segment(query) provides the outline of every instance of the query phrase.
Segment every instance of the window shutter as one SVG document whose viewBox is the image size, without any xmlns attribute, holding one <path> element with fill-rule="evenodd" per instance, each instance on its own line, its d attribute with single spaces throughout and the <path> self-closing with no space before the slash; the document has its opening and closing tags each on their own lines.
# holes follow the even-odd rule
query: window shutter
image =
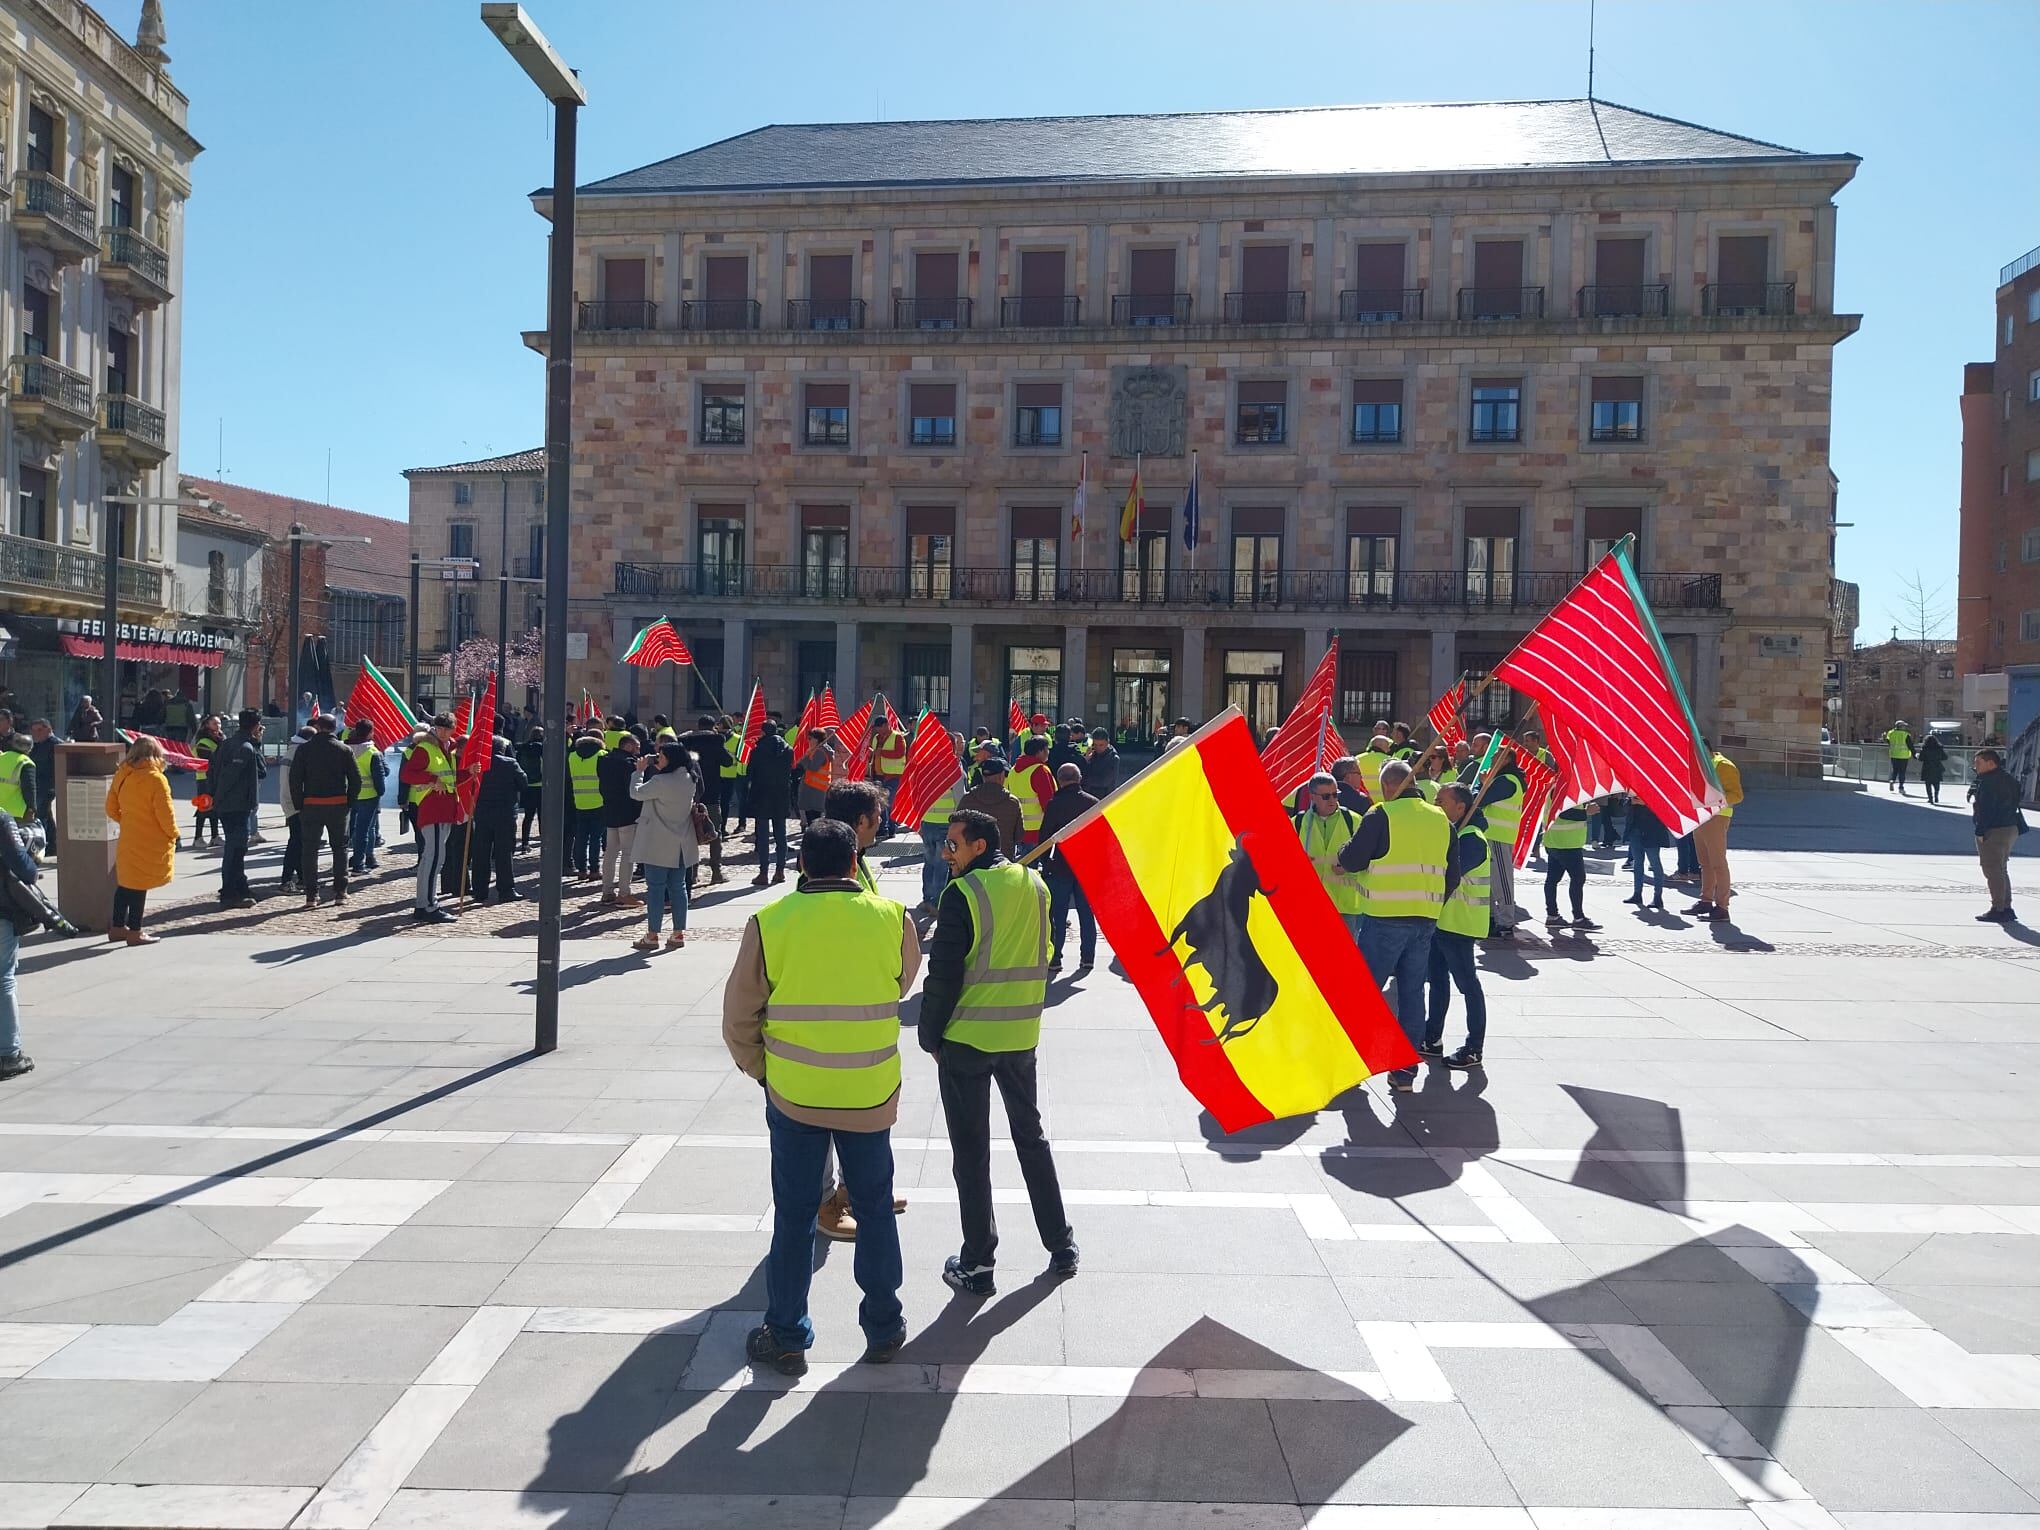
<svg viewBox="0 0 2040 1530">
<path fill-rule="evenodd" d="M 909 505 L 906 510 L 906 526 L 908 535 L 954 535 L 955 511 L 953 506 Z"/>
<path fill-rule="evenodd" d="M 910 414 L 914 417 L 954 417 L 955 384 L 916 383 L 909 386 Z"/>
<path fill-rule="evenodd" d="M 1019 275 L 1020 295 L 1027 297 L 1060 297 L 1066 295 L 1065 278 L 1065 252 L 1061 250 L 1028 250 L 1020 252 Z"/>
<path fill-rule="evenodd" d="M 1588 506 L 1584 512 L 1585 534 L 1588 541 L 1613 541 L 1625 535 L 1640 535 L 1642 511 L 1637 507 Z"/>
<path fill-rule="evenodd" d="M 1353 386 L 1353 399 L 1356 404 L 1401 404 L 1403 389 L 1402 378 L 1390 379 L 1356 379 Z"/>
<path fill-rule="evenodd" d="M 1135 249 L 1130 254 L 1130 292 L 1138 296 L 1160 296 L 1174 294 L 1176 279 L 1176 250 L 1170 249 Z"/>
<path fill-rule="evenodd" d="M 1514 538 L 1519 534 L 1520 510 L 1516 507 L 1473 506 L 1465 510 L 1465 532 L 1468 537 L 1495 537 Z"/>
<path fill-rule="evenodd" d="M 1232 511 L 1232 527 L 1234 535 L 1282 535 L 1285 523 L 1285 509 L 1280 506 L 1241 506 Z"/>
<path fill-rule="evenodd" d="M 1636 287 L 1646 283 L 1644 265 L 1646 242 L 1641 237 L 1600 238 L 1596 242 L 1595 269 L 1595 284 L 1609 287 Z"/>
<path fill-rule="evenodd" d="M 1358 535 L 1399 535 L 1401 521 L 1401 510 L 1393 506 L 1362 506 L 1348 506 L 1346 513 L 1348 533 Z"/>
<path fill-rule="evenodd" d="M 1476 241 L 1474 251 L 1474 287 L 1483 290 L 1520 289 L 1523 285 L 1524 252 L 1521 240 Z"/>
<path fill-rule="evenodd" d="M 1251 245 L 1243 248 L 1241 263 L 1241 283 L 1243 291 L 1258 293 L 1286 292 L 1289 288 L 1289 245 Z"/>
<path fill-rule="evenodd" d="M 847 255 L 817 255 L 811 257 L 809 263 L 809 295 L 813 300 L 832 303 L 845 301 L 852 297 L 851 257 Z"/>
<path fill-rule="evenodd" d="M 1282 404 L 1286 402 L 1287 383 L 1283 380 L 1243 380 L 1238 385 L 1238 400 L 1241 405 Z"/>
<path fill-rule="evenodd" d="M 1063 513 L 1059 506 L 1015 506 L 1011 512 L 1012 535 L 1016 538 L 1040 538 L 1053 540 L 1058 539 Z"/>
<path fill-rule="evenodd" d="M 1399 242 L 1390 244 L 1376 243 L 1363 243 L 1356 248 L 1353 287 L 1359 290 L 1401 290 L 1404 286 L 1405 246 Z"/>
<path fill-rule="evenodd" d="M 1042 406 L 1049 407 L 1060 407 L 1062 399 L 1062 385 L 1058 383 L 1019 383 L 1015 385 L 1015 406 L 1030 407 Z"/>
<path fill-rule="evenodd" d="M 1477 390 L 1503 389 L 1513 391 L 1520 397 L 1521 379 L 1517 377 L 1475 377 L 1472 381 L 1472 387 Z"/>
<path fill-rule="evenodd" d="M 826 529 L 847 529 L 849 525 L 849 507 L 844 505 L 804 505 L 800 506 L 800 518 L 803 531 Z"/>
<path fill-rule="evenodd" d="M 750 298 L 749 257 L 744 255 L 708 256 L 704 261 L 704 283 L 707 298 L 712 301 L 738 301 Z"/>
<path fill-rule="evenodd" d="M 918 252 L 914 258 L 915 296 L 924 299 L 954 299 L 958 294 L 958 257 L 954 251 Z"/>
<path fill-rule="evenodd" d="M 806 385 L 805 392 L 806 405 L 811 408 L 848 408 L 851 387 L 846 383 L 828 383 L 814 382 Z"/>
<path fill-rule="evenodd" d="M 1591 381 L 1591 397 L 1593 402 L 1643 402 L 1645 379 L 1640 376 L 1618 376 L 1594 376 Z"/>
</svg>

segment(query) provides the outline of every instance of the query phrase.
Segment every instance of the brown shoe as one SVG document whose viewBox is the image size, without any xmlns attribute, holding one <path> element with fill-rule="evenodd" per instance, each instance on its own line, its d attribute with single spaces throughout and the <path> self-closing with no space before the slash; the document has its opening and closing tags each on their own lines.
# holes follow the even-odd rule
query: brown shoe
<svg viewBox="0 0 2040 1530">
<path fill-rule="evenodd" d="M 660 936 L 647 932 L 633 942 L 633 948 L 640 951 L 651 952 L 658 950 L 661 944 Z"/>
<path fill-rule="evenodd" d="M 670 950 L 681 949 L 685 946 L 685 937 L 684 932 L 674 932 L 666 942 L 666 948 Z"/>
<path fill-rule="evenodd" d="M 627 908 L 641 908 L 645 906 L 645 900 L 627 893 L 614 899 L 616 906 Z"/>
<path fill-rule="evenodd" d="M 908 1204 L 907 1198 L 902 1195 L 895 1195 L 893 1202 L 893 1210 L 896 1215 L 902 1214 L 906 1211 Z"/>
<path fill-rule="evenodd" d="M 750 885 L 756 888 L 761 888 L 767 886 L 770 879 L 766 873 L 760 872 L 752 881 Z"/>
<path fill-rule="evenodd" d="M 143 933 L 139 930 L 128 930 L 125 935 L 126 943 L 132 946 L 138 946 L 159 943 L 160 937 Z"/>
<path fill-rule="evenodd" d="M 130 933 L 126 927 L 116 926 L 109 926 L 107 933 L 107 941 L 114 944 L 125 943 Z"/>
<path fill-rule="evenodd" d="M 319 899 L 317 893 L 307 893 L 303 907 L 305 911 L 315 911 L 319 904 Z"/>
<path fill-rule="evenodd" d="M 835 1241 L 854 1241 L 857 1235 L 857 1221 L 850 1211 L 846 1187 L 839 1185 L 831 1196 L 820 1203 L 817 1216 L 817 1229 L 825 1237 Z"/>
</svg>

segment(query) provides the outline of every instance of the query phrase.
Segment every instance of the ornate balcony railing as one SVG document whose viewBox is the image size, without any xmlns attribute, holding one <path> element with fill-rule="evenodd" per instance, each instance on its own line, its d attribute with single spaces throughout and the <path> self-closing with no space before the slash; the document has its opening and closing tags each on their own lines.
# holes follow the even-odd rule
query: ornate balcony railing
<svg viewBox="0 0 2040 1530">
<path fill-rule="evenodd" d="M 1639 285 L 1591 285 L 1580 287 L 1577 294 L 1577 315 L 1583 318 L 1662 318 L 1669 315 L 1669 288 L 1663 284 Z"/>
<path fill-rule="evenodd" d="M 657 303 L 646 300 L 600 300 L 579 303 L 578 328 L 582 331 L 648 330 L 656 327 Z"/>
<path fill-rule="evenodd" d="M 50 172 L 24 171 L 17 175 L 15 183 L 16 207 L 20 216 L 41 221 L 52 229 L 66 235 L 86 252 L 98 251 L 99 243 L 92 204 Z"/>
<path fill-rule="evenodd" d="M 937 330 L 967 329 L 972 327 L 972 299 L 968 297 L 895 297 L 894 302 L 894 327 L 906 329 Z"/>
<path fill-rule="evenodd" d="M 46 416 L 53 426 L 75 425 L 77 434 L 91 427 L 96 417 L 91 379 L 40 354 L 15 355 L 10 364 L 9 392 L 18 405 L 30 406 L 31 412 Z"/>
<path fill-rule="evenodd" d="M 1704 285 L 1702 289 L 1702 314 L 1713 317 L 1790 316 L 1795 310 L 1796 282 L 1768 282 L 1764 283 L 1725 283 Z"/>
<path fill-rule="evenodd" d="M 1001 299 L 1000 321 L 1003 328 L 1042 328 L 1075 326 L 1080 320 L 1080 299 L 1074 295 L 1034 296 L 1008 296 Z"/>
<path fill-rule="evenodd" d="M 169 258 L 166 250 L 143 237 L 131 226 L 109 225 L 101 229 L 101 276 L 104 281 L 123 287 L 137 297 L 163 299 L 169 296 Z"/>
<path fill-rule="evenodd" d="M 1420 288 L 1401 289 L 1350 289 L 1340 292 L 1339 316 L 1342 322 L 1375 323 L 1411 321 L 1423 318 L 1424 291 Z"/>
<path fill-rule="evenodd" d="M 826 331 L 861 330 L 865 328 L 866 302 L 860 298 L 836 299 L 797 298 L 786 300 L 786 328 L 793 330 Z"/>
<path fill-rule="evenodd" d="M 1544 289 L 1539 286 L 1502 288 L 1462 287 L 1457 292 L 1457 317 L 1462 320 L 1517 320 L 1542 318 L 1544 314 Z"/>
<path fill-rule="evenodd" d="M 106 562 L 101 554 L 12 534 L 0 534 L 0 586 L 58 592 L 96 601 L 104 594 Z M 122 559 L 118 571 L 119 597 L 134 608 L 163 609 L 164 577 L 162 568 Z"/>
<path fill-rule="evenodd" d="M 750 299 L 698 299 L 682 301 L 682 329 L 695 331 L 759 330 L 761 322 L 761 303 Z"/>
<path fill-rule="evenodd" d="M 135 458 L 159 461 L 167 455 L 165 413 L 142 400 L 125 394 L 106 394 L 101 397 L 101 446 Z"/>
<path fill-rule="evenodd" d="M 1124 327 L 1164 327 L 1189 323 L 1193 309 L 1192 293 L 1184 292 L 1152 294 L 1115 294 L 1111 300 L 1111 324 Z"/>
<path fill-rule="evenodd" d="M 1224 317 L 1226 322 L 1241 324 L 1278 324 L 1303 322 L 1308 296 L 1303 290 L 1291 291 L 1243 291 L 1229 292 L 1224 295 Z"/>
</svg>

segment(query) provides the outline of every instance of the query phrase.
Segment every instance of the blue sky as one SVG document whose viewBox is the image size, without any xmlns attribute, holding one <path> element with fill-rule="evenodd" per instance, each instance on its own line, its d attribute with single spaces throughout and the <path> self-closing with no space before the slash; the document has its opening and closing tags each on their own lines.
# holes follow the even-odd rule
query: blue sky
<svg viewBox="0 0 2040 1530">
<path fill-rule="evenodd" d="M 516 336 L 543 323 L 543 228 L 525 195 L 550 177 L 548 110 L 479 23 L 475 0 L 166 0 L 169 51 L 203 143 L 186 247 L 183 468 L 305 498 L 331 497 L 352 508 L 401 515 L 404 468 L 532 446 L 542 439 L 541 365 Z M 2026 0 L 1657 3 L 1602 0 L 1596 90 L 1602 98 L 1809 150 L 1855 152 L 1865 163 L 1840 200 L 1838 307 L 1867 316 L 1837 356 L 1833 465 L 1843 480 L 1841 574 L 1864 584 L 1862 637 L 1883 636 L 1903 583 L 1917 569 L 1953 613 L 1961 365 L 1989 356 L 1997 268 L 2040 241 L 2039 7 Z M 589 86 L 579 143 L 583 182 L 773 121 L 1243 108 L 1392 100 L 1558 97 L 1584 93 L 1587 1 L 1250 5 L 1041 2 L 1027 20 L 1006 7 L 773 3 L 726 6 L 667 0 L 527 0 L 527 8 Z M 105 0 L 103 12 L 130 37 L 141 0 Z"/>
</svg>

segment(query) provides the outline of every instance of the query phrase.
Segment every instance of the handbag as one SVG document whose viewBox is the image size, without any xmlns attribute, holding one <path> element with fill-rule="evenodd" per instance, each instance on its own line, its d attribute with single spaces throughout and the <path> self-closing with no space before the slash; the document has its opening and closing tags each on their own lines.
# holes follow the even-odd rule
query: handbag
<svg viewBox="0 0 2040 1530">
<path fill-rule="evenodd" d="M 720 843 L 722 836 L 716 828 L 704 804 L 697 800 L 691 804 L 691 825 L 698 844 L 705 846 Z"/>
</svg>

